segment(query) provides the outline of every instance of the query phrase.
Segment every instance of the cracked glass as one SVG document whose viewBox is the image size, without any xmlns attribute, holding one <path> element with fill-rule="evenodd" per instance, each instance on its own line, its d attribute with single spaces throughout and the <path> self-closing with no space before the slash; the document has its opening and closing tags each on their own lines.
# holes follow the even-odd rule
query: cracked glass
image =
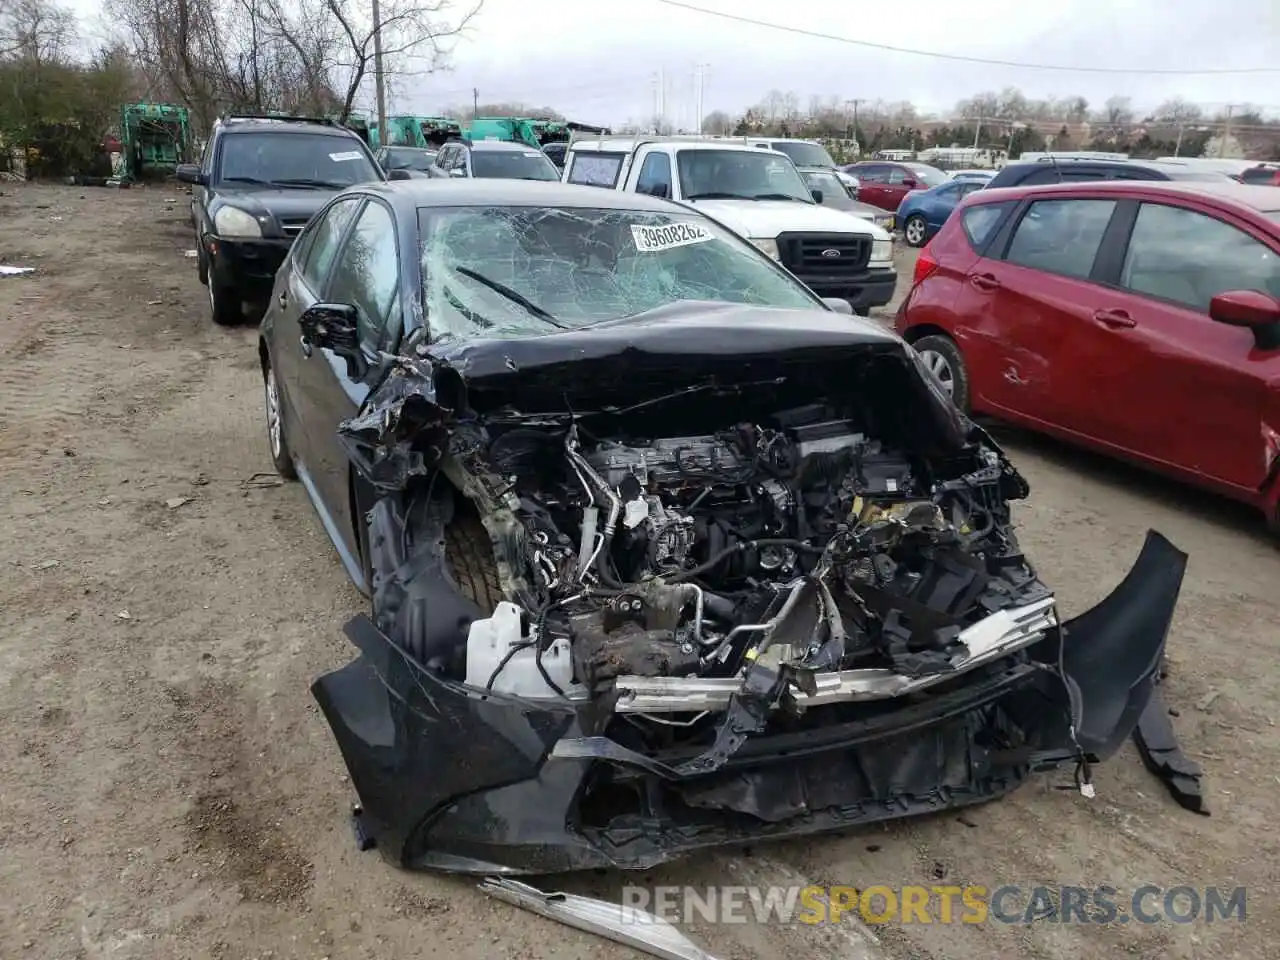
<svg viewBox="0 0 1280 960">
<path fill-rule="evenodd" d="M 680 301 L 722 302 L 792 309 L 821 309 L 820 303 L 804 286 L 774 266 L 765 256 L 711 221 L 692 212 L 658 212 L 612 209 L 540 207 L 470 207 L 450 209 L 431 208 L 419 211 L 424 310 L 432 340 L 534 335 L 638 316 Z"/>
</svg>

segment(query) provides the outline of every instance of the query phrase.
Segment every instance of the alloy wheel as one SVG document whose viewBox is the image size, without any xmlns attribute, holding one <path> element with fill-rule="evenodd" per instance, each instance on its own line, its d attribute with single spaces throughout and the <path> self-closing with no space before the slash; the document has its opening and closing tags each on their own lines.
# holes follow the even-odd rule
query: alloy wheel
<svg viewBox="0 0 1280 960">
<path fill-rule="evenodd" d="M 942 353 L 932 350 L 925 350 L 918 353 L 925 366 L 938 381 L 948 396 L 954 397 L 955 381 L 955 374 L 948 359 Z"/>
<path fill-rule="evenodd" d="M 277 384 L 273 368 L 268 367 L 265 379 L 265 391 L 267 423 L 271 450 L 273 457 L 280 457 L 282 450 L 283 429 L 281 415 L 281 407 Z"/>
</svg>

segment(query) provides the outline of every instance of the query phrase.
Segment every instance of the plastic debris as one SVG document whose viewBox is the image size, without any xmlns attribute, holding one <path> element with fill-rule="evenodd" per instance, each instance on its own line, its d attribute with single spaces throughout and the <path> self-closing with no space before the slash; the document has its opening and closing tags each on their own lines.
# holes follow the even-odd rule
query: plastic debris
<svg viewBox="0 0 1280 960">
<path fill-rule="evenodd" d="M 28 274 L 34 272 L 35 267 L 22 267 L 0 264 L 0 276 L 15 276 Z"/>
</svg>

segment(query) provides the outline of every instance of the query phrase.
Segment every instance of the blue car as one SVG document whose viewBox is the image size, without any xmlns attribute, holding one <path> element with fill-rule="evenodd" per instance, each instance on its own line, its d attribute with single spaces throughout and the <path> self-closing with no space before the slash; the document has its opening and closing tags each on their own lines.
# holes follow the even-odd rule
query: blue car
<svg viewBox="0 0 1280 960">
<path fill-rule="evenodd" d="M 913 247 L 921 247 L 942 227 L 953 210 L 965 196 L 974 191 L 983 188 L 985 183 L 975 180 L 949 180 L 943 184 L 924 190 L 913 191 L 904 198 L 897 209 L 895 221 L 907 244 Z"/>
</svg>

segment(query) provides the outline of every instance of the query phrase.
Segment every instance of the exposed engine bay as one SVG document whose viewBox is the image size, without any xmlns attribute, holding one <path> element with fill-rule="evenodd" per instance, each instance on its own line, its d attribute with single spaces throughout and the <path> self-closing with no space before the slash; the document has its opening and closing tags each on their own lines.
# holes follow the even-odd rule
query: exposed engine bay
<svg viewBox="0 0 1280 960">
<path fill-rule="evenodd" d="M 494 425 L 456 433 L 443 470 L 478 507 L 492 537 L 508 601 L 488 620 L 473 623 L 468 643 L 466 682 L 527 696 L 612 697 L 620 710 L 637 698 L 636 678 L 739 678 L 748 665 L 767 672 L 774 702 L 792 689 L 816 695 L 821 674 L 853 670 L 888 670 L 883 696 L 900 693 L 905 681 L 943 677 L 974 654 L 962 634 L 996 613 L 1035 604 L 1036 623 L 1014 629 L 1028 643 L 1053 622 L 1052 597 L 1023 558 L 1009 524 L 1008 498 L 1025 494 L 1023 482 L 996 451 L 976 447 L 966 463 L 928 464 L 883 444 L 820 404 L 777 412 L 764 423 L 743 422 L 709 436 L 593 438 L 578 426 Z M 691 709 L 669 683 L 645 710 Z"/>
<path fill-rule="evenodd" d="M 393 363 L 360 413 L 338 429 L 360 483 L 352 497 L 364 517 L 372 616 L 356 616 L 345 628 L 360 657 L 312 685 L 342 751 L 376 845 L 404 865 L 486 874 L 614 867 L 641 869 L 705 846 L 816 833 L 983 802 L 1013 790 L 1036 773 L 1070 765 L 1081 794 L 1092 795 L 1091 764 L 1110 758 L 1135 729 L 1181 791 L 1198 777 L 1176 750 L 1154 687 L 1187 556 L 1152 531 L 1127 576 L 1103 601 L 1065 623 L 1016 542 L 1008 505 L 1030 491 L 993 439 L 956 410 L 911 350 L 873 325 L 802 312 L 690 302 L 642 319 L 541 336 L 468 342 Z"/>
</svg>

